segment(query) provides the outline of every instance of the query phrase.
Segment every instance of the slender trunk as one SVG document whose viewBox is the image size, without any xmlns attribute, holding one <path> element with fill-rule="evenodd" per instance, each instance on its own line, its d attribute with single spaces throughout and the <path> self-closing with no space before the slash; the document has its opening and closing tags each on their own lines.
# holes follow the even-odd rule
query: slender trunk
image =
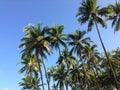
<svg viewBox="0 0 120 90">
<path fill-rule="evenodd" d="M 47 72 L 45 62 L 44 64 L 43 56 L 42 58 L 42 62 L 44 67 L 46 79 L 47 79 L 48 89 L 49 90 L 50 90 L 50 84 Z"/>
<path fill-rule="evenodd" d="M 39 70 L 41 78 L 42 84 L 42 86 L 43 90 L 45 90 L 44 86 L 44 82 L 42 74 L 42 71 L 40 67 L 39 69 L 41 70 Z"/>
<path fill-rule="evenodd" d="M 40 66 L 40 62 L 38 58 L 38 49 L 36 49 L 36 58 L 38 63 L 39 71 L 41 77 L 42 85 L 43 90 L 45 90 L 44 86 L 44 82 L 42 74 L 42 71 Z"/>
<path fill-rule="evenodd" d="M 61 55 L 61 53 L 59 45 L 58 48 L 60 57 Z"/>
<path fill-rule="evenodd" d="M 108 57 L 107 52 L 104 45 L 99 31 L 98 26 L 96 20 L 95 23 L 98 35 L 103 49 L 107 60 L 111 70 L 115 81 L 116 89 L 119 90 L 119 87 L 117 83 L 117 78 L 114 71 L 111 63 Z"/>
</svg>

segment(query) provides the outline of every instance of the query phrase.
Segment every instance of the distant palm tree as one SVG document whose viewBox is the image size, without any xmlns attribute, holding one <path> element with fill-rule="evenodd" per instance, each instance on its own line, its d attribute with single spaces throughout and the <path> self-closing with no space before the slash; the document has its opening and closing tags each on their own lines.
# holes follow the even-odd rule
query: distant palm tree
<svg viewBox="0 0 120 90">
<path fill-rule="evenodd" d="M 51 47 L 56 49 L 57 50 L 58 48 L 59 54 L 60 56 L 61 54 L 60 45 L 64 46 L 65 48 L 66 46 L 66 45 L 64 41 L 65 39 L 65 34 L 63 34 L 64 26 L 62 25 L 55 25 L 51 28 L 50 29 L 49 27 L 48 34 L 50 37 L 50 45 Z"/>
<path fill-rule="evenodd" d="M 70 71 L 71 81 L 70 85 L 71 89 L 72 90 L 85 90 L 85 87 L 84 86 L 86 85 L 84 77 L 84 75 L 83 71 L 80 66 L 77 65 L 75 68 Z"/>
<path fill-rule="evenodd" d="M 21 73 L 25 72 L 26 75 L 30 75 L 31 77 L 35 75 L 37 77 L 38 76 L 38 71 L 39 71 L 38 65 L 36 59 L 34 55 L 30 55 L 29 57 L 28 55 L 24 55 L 24 57 L 22 58 L 22 61 L 17 64 L 25 65 L 19 70 L 19 72 L 21 74 Z M 35 74 L 33 75 L 33 74 Z"/>
<path fill-rule="evenodd" d="M 68 44 L 70 46 L 72 46 L 72 48 L 70 52 L 72 55 L 73 52 L 77 54 L 78 57 L 81 57 L 82 51 L 85 45 L 90 43 L 90 38 L 88 37 L 85 38 L 85 36 L 86 32 L 84 31 L 76 30 L 75 33 L 71 34 L 68 34 L 69 41 Z"/>
<path fill-rule="evenodd" d="M 41 77 L 43 90 L 45 90 L 44 87 L 44 83 L 42 75 L 42 71 L 41 68 L 40 63 L 42 63 L 44 67 L 46 77 L 48 86 L 48 90 L 50 90 L 50 84 L 48 78 L 46 67 L 43 59 L 46 58 L 46 54 L 44 53 L 46 53 L 50 54 L 51 52 L 49 48 L 49 40 L 48 42 L 49 37 L 46 36 L 46 33 L 47 27 L 44 27 L 42 30 L 41 25 L 39 22 L 37 27 L 33 25 L 31 25 L 25 28 L 25 36 L 20 40 L 23 42 L 20 46 L 20 48 L 22 47 L 26 49 L 23 50 L 23 54 L 25 53 L 29 54 L 30 53 L 35 53 L 38 64 L 39 70 Z"/>
<path fill-rule="evenodd" d="M 30 90 L 40 90 L 40 88 L 38 87 L 40 87 L 39 83 L 39 79 L 36 77 L 32 77 L 32 81 L 31 78 L 31 76 L 27 76 L 24 78 L 22 78 L 22 82 L 18 83 L 20 84 L 18 85 L 23 87 L 22 90 L 27 90 L 25 89 Z"/>
<path fill-rule="evenodd" d="M 57 66 L 51 68 L 50 70 L 50 74 L 53 79 L 56 83 L 55 88 L 59 88 L 59 90 L 68 90 L 68 85 L 69 77 L 66 75 L 68 75 L 68 71 L 66 69 L 65 71 L 65 67 L 64 69 L 61 65 L 57 65 Z M 66 88 L 65 89 L 65 87 L 66 87 Z"/>
<path fill-rule="evenodd" d="M 73 56 L 71 55 L 73 54 L 69 54 L 71 53 L 67 50 L 69 49 L 64 49 L 62 52 L 61 56 L 58 57 L 58 62 L 57 60 L 58 65 L 59 65 L 63 66 L 66 70 L 73 69 L 78 63 L 75 57 Z"/>
<path fill-rule="evenodd" d="M 97 45 L 93 43 L 91 46 L 91 44 L 87 44 L 85 47 L 85 51 L 83 57 L 86 61 L 86 65 L 87 64 L 89 68 L 88 70 L 91 71 L 89 69 L 93 69 L 92 70 L 91 72 L 95 73 L 94 74 L 94 79 L 91 79 L 95 81 L 93 83 L 93 87 L 95 87 L 97 89 L 99 89 L 101 82 L 100 84 L 100 80 L 96 80 L 99 78 L 99 73 L 100 75 L 101 69 L 100 71 L 101 68 L 99 64 L 100 64 L 100 58 L 101 60 L 100 55 L 100 54 L 96 49 Z"/>
<path fill-rule="evenodd" d="M 88 37 L 85 38 L 84 34 L 85 36 L 86 32 L 84 31 L 76 30 L 74 34 L 69 34 L 68 36 L 70 40 L 68 43 L 69 46 L 72 46 L 71 53 L 73 53 L 73 52 L 78 56 L 80 60 L 78 60 L 83 62 L 81 62 L 83 67 L 82 66 L 84 73 L 85 79 L 87 82 L 89 87 L 89 82 L 87 77 L 86 72 L 84 65 L 84 59 L 82 58 L 85 47 L 85 45 L 89 44 L 90 42 L 90 38 Z"/>
<path fill-rule="evenodd" d="M 119 80 L 119 75 L 120 73 L 119 74 L 120 69 L 119 71 L 120 67 L 119 69 L 120 63 L 120 56 L 119 49 L 117 50 L 107 52 L 108 55 L 111 63 L 113 66 L 113 68 L 117 77 L 118 77 L 117 79 Z M 101 67 L 105 69 L 104 70 L 105 74 L 102 76 L 104 77 L 102 77 L 105 82 L 102 83 L 106 83 L 106 82 L 108 83 L 103 85 L 108 86 L 110 87 L 110 84 L 112 88 L 113 86 L 115 89 L 115 84 L 113 78 L 112 80 L 112 75 L 109 67 L 107 67 L 107 63 L 105 59 L 106 59 L 103 55 Z M 119 82 L 118 80 L 118 85 L 120 85 L 120 80 Z M 106 76 L 106 77 L 105 78 L 105 76 Z"/>
<path fill-rule="evenodd" d="M 99 54 L 98 50 L 96 50 L 97 45 L 95 44 L 91 45 L 89 44 L 85 46 L 85 55 L 82 57 L 86 58 L 88 65 L 90 65 L 90 67 L 94 69 L 95 70 L 97 70 L 94 72 L 98 71 L 96 72 L 100 71 L 99 59 L 100 60 L 101 59 L 100 56 L 100 52 Z"/>
<path fill-rule="evenodd" d="M 114 27 L 114 31 L 116 31 L 120 30 L 120 1 L 115 1 L 117 2 L 113 5 L 111 4 L 107 7 L 107 11 L 109 15 L 108 20 L 112 20 L 112 27 Z"/>
<path fill-rule="evenodd" d="M 78 17 L 78 22 L 79 20 L 80 24 L 83 24 L 87 22 L 88 22 L 88 29 L 86 30 L 91 31 L 94 24 L 95 24 L 98 35 L 102 46 L 107 59 L 109 65 L 111 69 L 113 76 L 115 80 L 117 90 L 119 90 L 118 84 L 117 83 L 117 79 L 112 66 L 107 54 L 107 52 L 105 48 L 104 44 L 102 40 L 98 26 L 99 23 L 100 25 L 101 23 L 102 27 L 106 27 L 105 23 L 104 22 L 100 16 L 98 15 L 104 15 L 103 11 L 104 13 L 104 10 L 103 9 L 99 9 L 99 6 L 97 6 L 97 0 L 82 0 L 82 2 L 80 8 L 79 7 L 77 15 Z"/>
</svg>

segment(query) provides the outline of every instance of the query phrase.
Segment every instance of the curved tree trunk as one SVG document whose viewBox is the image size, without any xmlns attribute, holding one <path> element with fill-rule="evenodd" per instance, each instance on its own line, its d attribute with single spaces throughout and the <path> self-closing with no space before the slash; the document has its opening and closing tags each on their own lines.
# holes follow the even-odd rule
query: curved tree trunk
<svg viewBox="0 0 120 90">
<path fill-rule="evenodd" d="M 41 77 L 42 85 L 43 90 L 45 90 L 44 85 L 43 76 L 42 75 L 42 71 L 40 66 L 40 62 L 38 58 L 38 51 L 37 50 L 39 49 L 36 49 L 36 58 L 38 63 L 39 71 Z"/>
<path fill-rule="evenodd" d="M 104 45 L 101 37 L 100 32 L 98 28 L 97 22 L 95 20 L 95 23 L 98 35 L 103 49 L 107 60 L 110 68 L 111 70 L 115 81 L 116 89 L 119 90 L 119 87 L 117 82 L 117 78 L 114 71 L 111 63 L 108 57 L 107 52 Z"/>
<path fill-rule="evenodd" d="M 48 86 L 48 90 L 50 90 L 50 84 L 47 72 L 46 66 L 44 62 L 43 58 L 42 56 L 42 61 L 45 72 L 45 74 L 47 81 Z"/>
</svg>

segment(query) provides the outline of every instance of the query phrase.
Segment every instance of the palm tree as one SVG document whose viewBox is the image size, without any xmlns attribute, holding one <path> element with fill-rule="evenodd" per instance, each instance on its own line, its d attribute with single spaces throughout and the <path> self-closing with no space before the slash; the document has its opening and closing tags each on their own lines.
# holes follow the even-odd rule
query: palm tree
<svg viewBox="0 0 120 90">
<path fill-rule="evenodd" d="M 97 45 L 93 43 L 91 46 L 91 44 L 87 44 L 85 47 L 85 53 L 84 51 L 85 55 L 84 53 L 83 57 L 86 61 L 87 66 L 88 64 L 89 70 L 88 68 L 89 72 L 92 68 L 92 71 L 90 71 L 94 73 L 94 79 L 91 79 L 95 82 L 93 82 L 93 86 L 98 90 L 100 88 L 101 84 L 99 79 L 99 75 L 101 71 L 100 68 L 101 70 L 100 63 L 100 58 L 101 60 L 100 53 L 98 51 L 97 49 L 96 51 Z"/>
<path fill-rule="evenodd" d="M 50 45 L 51 47 L 56 49 L 57 50 L 58 49 L 59 51 L 59 55 L 61 55 L 60 45 L 64 46 L 65 48 L 66 46 L 66 45 L 64 41 L 65 39 L 65 34 L 63 34 L 64 26 L 62 25 L 57 25 L 53 26 L 53 27 L 48 29 L 48 33 L 50 37 Z"/>
<path fill-rule="evenodd" d="M 21 62 L 17 63 L 23 65 L 24 65 L 19 71 L 20 74 L 24 72 L 25 72 L 25 75 L 30 75 L 32 78 L 33 74 L 33 72 L 36 77 L 38 76 L 38 70 L 39 72 L 38 65 L 36 59 L 34 55 L 29 55 L 31 56 L 24 55 L 24 57 L 23 57 Z"/>
<path fill-rule="evenodd" d="M 18 84 L 24 88 L 22 89 L 28 89 L 32 88 L 31 81 L 31 77 L 29 76 L 24 77 L 26 78 L 22 78 L 22 82 L 21 82 Z"/>
<path fill-rule="evenodd" d="M 22 82 L 19 82 L 19 85 L 23 87 L 23 90 L 29 89 L 31 90 L 35 89 L 33 90 L 40 90 L 39 85 L 40 87 L 39 80 L 37 77 L 32 77 L 32 81 L 31 78 L 31 76 L 27 76 L 23 78 L 22 77 Z"/>
<path fill-rule="evenodd" d="M 97 71 L 94 71 L 98 73 L 100 70 L 99 60 L 101 59 L 100 56 L 100 52 L 99 54 L 98 50 L 96 50 L 97 45 L 95 44 L 91 45 L 89 44 L 85 46 L 85 55 L 82 57 L 86 58 L 87 62 L 85 63 L 89 63 L 87 64 L 91 66 L 90 67 L 94 69 L 95 70 Z"/>
<path fill-rule="evenodd" d="M 52 90 L 58 90 L 57 86 L 54 84 L 53 83 Z"/>
<path fill-rule="evenodd" d="M 98 23 L 100 24 L 104 27 L 106 27 L 105 23 L 104 22 L 100 16 L 99 18 L 100 13 L 102 15 L 104 15 L 103 10 L 104 9 L 99 9 L 99 6 L 97 6 L 97 0 L 83 0 L 79 9 L 78 10 L 77 17 L 78 15 L 78 22 L 79 20 L 80 24 L 83 24 L 87 22 L 88 22 L 88 29 L 86 30 L 91 31 L 94 24 L 95 24 L 98 35 L 103 48 L 105 54 L 109 65 L 111 69 L 113 76 L 115 80 L 117 90 L 120 89 L 118 87 L 116 75 L 115 74 L 112 66 L 110 61 L 109 60 L 108 55 L 107 57 L 107 52 L 103 43 L 100 33 L 98 26 L 97 22 Z"/>
<path fill-rule="evenodd" d="M 69 49 L 64 49 L 62 52 L 61 56 L 58 57 L 58 62 L 57 60 L 58 65 L 59 65 L 63 66 L 66 70 L 73 69 L 77 64 L 78 63 L 75 57 L 71 55 L 69 51 L 67 50 Z"/>
<path fill-rule="evenodd" d="M 82 51 L 85 45 L 90 43 L 90 38 L 89 37 L 85 38 L 84 35 L 87 33 L 84 31 L 76 30 L 74 34 L 68 34 L 69 41 L 68 44 L 70 46 L 72 46 L 72 48 L 70 52 L 70 53 L 74 53 L 73 52 L 77 54 L 78 57 L 81 57 Z"/>
<path fill-rule="evenodd" d="M 57 66 L 51 68 L 50 71 L 50 75 L 56 83 L 55 87 L 59 88 L 59 90 L 65 90 L 65 88 L 66 86 L 66 90 L 68 90 L 68 83 L 70 78 L 68 76 L 68 71 L 64 69 L 66 68 L 63 68 L 61 65 L 57 65 Z"/>
<path fill-rule="evenodd" d="M 35 53 L 38 64 L 39 70 L 41 77 L 43 90 L 45 90 L 44 87 L 44 83 L 42 75 L 42 71 L 41 68 L 40 63 L 42 63 L 44 67 L 46 78 L 47 78 L 48 90 L 50 90 L 50 88 L 47 72 L 46 67 L 43 59 L 46 58 L 46 54 L 45 53 L 51 54 L 50 53 L 48 38 L 50 38 L 46 36 L 47 27 L 44 27 L 42 30 L 41 25 L 39 22 L 37 27 L 33 25 L 31 25 L 25 28 L 24 33 L 25 31 L 25 36 L 20 40 L 23 42 L 20 46 L 20 48 L 22 47 L 25 49 L 22 51 L 24 55 L 24 53 L 30 54 L 28 53 Z"/>
<path fill-rule="evenodd" d="M 112 20 L 112 27 L 114 27 L 114 31 L 116 31 L 120 30 L 120 1 L 115 1 L 117 2 L 113 5 L 111 4 L 106 8 L 108 9 L 106 9 L 109 15 L 107 19 L 110 20 Z"/>
<path fill-rule="evenodd" d="M 84 38 L 84 35 L 87 33 L 84 31 L 76 30 L 74 34 L 69 34 L 68 36 L 70 40 L 68 43 L 68 45 L 72 46 L 71 53 L 73 52 L 77 54 L 77 55 L 80 59 L 81 62 L 82 60 L 82 67 L 83 65 L 82 69 L 83 68 L 86 81 L 89 83 L 86 73 L 86 71 L 84 65 L 84 59 L 82 58 L 85 47 L 85 45 L 89 44 L 90 42 L 90 38 L 88 37 Z"/>
<path fill-rule="evenodd" d="M 116 50 L 115 50 L 107 52 L 108 55 L 111 63 L 115 72 L 116 76 L 119 77 L 119 69 L 120 61 L 119 56 L 120 58 L 119 49 L 118 49 Z M 104 73 L 103 77 L 104 79 L 103 80 L 107 82 L 103 82 L 105 83 L 108 82 L 106 86 L 110 86 L 111 85 L 113 87 L 115 87 L 114 80 L 112 79 L 112 75 L 109 67 L 107 67 L 107 63 L 105 59 L 106 59 L 103 55 L 102 61 L 102 65 L 101 63 L 102 68 L 104 68 L 105 75 Z M 118 85 L 120 85 L 120 82 L 118 82 Z M 118 78 L 117 78 L 118 80 L 120 79 Z M 108 77 L 105 77 L 106 76 Z M 106 84 L 104 84 L 104 85 L 105 85 Z"/>
<path fill-rule="evenodd" d="M 70 71 L 71 81 L 70 86 L 72 90 L 81 90 L 79 89 L 84 90 L 85 90 L 85 87 L 83 87 L 87 84 L 83 81 L 86 81 L 84 79 L 84 75 L 83 71 L 80 66 L 76 65 L 76 67 Z"/>
</svg>

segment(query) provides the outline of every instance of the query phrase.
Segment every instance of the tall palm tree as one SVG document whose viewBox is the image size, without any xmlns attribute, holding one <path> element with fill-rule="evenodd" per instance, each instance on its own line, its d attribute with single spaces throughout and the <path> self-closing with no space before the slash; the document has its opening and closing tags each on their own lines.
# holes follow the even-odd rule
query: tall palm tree
<svg viewBox="0 0 120 90">
<path fill-rule="evenodd" d="M 114 27 L 114 31 L 116 31 L 120 30 L 120 1 L 115 1 L 117 2 L 113 5 L 111 4 L 106 8 L 108 9 L 106 9 L 109 15 L 108 18 L 108 20 L 112 20 L 112 27 Z"/>
<path fill-rule="evenodd" d="M 95 24 L 98 35 L 103 48 L 105 54 L 109 65 L 111 69 L 113 76 L 115 80 L 117 90 L 119 89 L 117 82 L 117 79 L 112 66 L 111 62 L 109 60 L 106 49 L 105 48 L 104 44 L 102 40 L 100 32 L 98 26 L 98 24 L 100 24 L 104 27 L 106 27 L 105 23 L 104 22 L 100 16 L 98 15 L 102 14 L 100 15 L 104 15 L 103 10 L 104 9 L 99 9 L 99 6 L 97 6 L 97 0 L 82 0 L 82 2 L 80 8 L 79 7 L 77 15 L 78 17 L 78 22 L 79 20 L 80 24 L 83 24 L 87 22 L 88 22 L 88 29 L 86 30 L 91 31 L 94 24 Z"/>
<path fill-rule="evenodd" d="M 64 41 L 65 39 L 65 34 L 63 34 L 64 26 L 62 25 L 54 25 L 54 26 L 48 29 L 48 33 L 50 37 L 50 45 L 51 47 L 56 49 L 57 50 L 58 48 L 59 52 L 59 55 L 61 55 L 60 45 L 64 46 L 65 48 L 66 46 L 66 45 Z"/>
<path fill-rule="evenodd" d="M 83 65 L 82 69 L 83 68 L 86 81 L 89 83 L 88 80 L 86 73 L 86 71 L 84 65 L 84 59 L 82 58 L 85 47 L 85 45 L 89 44 L 90 42 L 90 38 L 88 37 L 85 38 L 84 35 L 87 33 L 84 31 L 76 30 L 74 34 L 69 34 L 68 36 L 70 40 L 68 43 L 68 45 L 72 46 L 71 53 L 73 53 L 73 52 L 77 54 L 77 55 L 80 59 L 81 62 L 82 60 L 82 67 Z"/>
<path fill-rule="evenodd" d="M 20 48 L 22 47 L 25 49 L 22 51 L 24 55 L 24 53 L 30 54 L 28 53 L 35 53 L 38 64 L 39 70 L 41 77 L 43 90 L 45 90 L 44 87 L 44 83 L 42 75 L 42 71 L 41 68 L 40 63 L 42 63 L 44 67 L 46 77 L 48 86 L 48 90 L 50 90 L 50 84 L 48 78 L 46 67 L 43 59 L 46 58 L 46 53 L 50 54 L 50 52 L 48 38 L 46 35 L 46 31 L 47 27 L 41 28 L 41 24 L 39 22 L 37 27 L 33 25 L 31 25 L 25 28 L 24 33 L 25 31 L 25 36 L 20 40 L 23 42 L 20 46 Z"/>
</svg>

